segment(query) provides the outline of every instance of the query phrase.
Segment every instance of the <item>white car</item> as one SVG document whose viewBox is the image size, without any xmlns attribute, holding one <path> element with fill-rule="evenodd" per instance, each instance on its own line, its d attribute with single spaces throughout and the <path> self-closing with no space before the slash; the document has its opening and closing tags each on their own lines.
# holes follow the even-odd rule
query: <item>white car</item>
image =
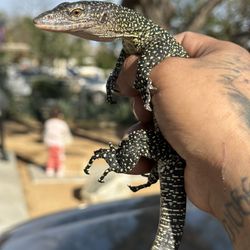
<svg viewBox="0 0 250 250">
<path fill-rule="evenodd" d="M 84 82 L 85 82 L 82 87 L 82 91 L 86 92 L 86 94 L 90 95 L 92 100 L 93 104 L 97 105 L 101 105 L 105 102 L 106 98 L 106 80 L 97 76 L 98 77 L 87 77 L 83 78 Z"/>
</svg>

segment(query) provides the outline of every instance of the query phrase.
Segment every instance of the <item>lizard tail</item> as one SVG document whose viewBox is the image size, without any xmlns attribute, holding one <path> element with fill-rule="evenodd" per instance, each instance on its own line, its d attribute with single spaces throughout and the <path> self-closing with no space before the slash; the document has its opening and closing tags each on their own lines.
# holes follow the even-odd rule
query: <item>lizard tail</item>
<svg viewBox="0 0 250 250">
<path fill-rule="evenodd" d="M 161 194 L 161 198 L 160 217 L 157 234 L 151 250 L 175 250 L 179 249 L 180 242 L 182 237 L 186 211 L 186 194 L 184 188 L 184 172 L 185 162 L 180 158 L 179 162 L 172 165 L 171 162 L 167 167 L 164 161 L 159 162 L 158 169 L 160 178 Z"/>
</svg>

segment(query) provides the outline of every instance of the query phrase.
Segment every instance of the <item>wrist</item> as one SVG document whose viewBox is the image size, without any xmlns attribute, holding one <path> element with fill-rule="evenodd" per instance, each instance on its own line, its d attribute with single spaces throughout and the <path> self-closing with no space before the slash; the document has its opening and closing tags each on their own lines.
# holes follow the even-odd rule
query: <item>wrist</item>
<svg viewBox="0 0 250 250">
<path fill-rule="evenodd" d="M 250 242 L 249 236 L 250 226 L 250 177 L 245 176 L 240 178 L 238 185 L 234 187 L 231 191 L 227 193 L 226 197 L 226 201 L 224 204 L 222 211 L 222 218 L 221 220 L 235 248 L 240 250 L 243 249 L 248 249 Z"/>
<path fill-rule="evenodd" d="M 250 226 L 250 149 L 248 141 L 242 140 L 232 140 L 225 147 L 224 157 L 224 161 L 222 165 L 223 196 L 220 209 L 218 216 L 227 232 L 235 248 L 240 250 L 249 248 L 250 242 L 249 236 Z M 244 139 L 247 137 L 243 137 Z"/>
</svg>

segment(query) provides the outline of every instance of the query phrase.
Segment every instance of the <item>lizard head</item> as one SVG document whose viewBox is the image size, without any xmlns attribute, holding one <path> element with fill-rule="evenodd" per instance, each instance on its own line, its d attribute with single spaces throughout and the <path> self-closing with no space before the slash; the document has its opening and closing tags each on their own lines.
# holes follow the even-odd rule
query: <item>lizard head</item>
<svg viewBox="0 0 250 250">
<path fill-rule="evenodd" d="M 116 38 L 123 37 L 124 33 L 120 26 L 122 21 L 124 22 L 124 20 L 119 19 L 119 15 L 121 15 L 125 8 L 115 4 L 106 2 L 94 1 L 78 1 L 80 2 L 63 3 L 51 10 L 43 13 L 34 19 L 35 26 L 41 29 L 49 31 L 70 33 L 70 34 L 81 37 L 87 39 L 99 41 L 110 41 Z"/>
</svg>

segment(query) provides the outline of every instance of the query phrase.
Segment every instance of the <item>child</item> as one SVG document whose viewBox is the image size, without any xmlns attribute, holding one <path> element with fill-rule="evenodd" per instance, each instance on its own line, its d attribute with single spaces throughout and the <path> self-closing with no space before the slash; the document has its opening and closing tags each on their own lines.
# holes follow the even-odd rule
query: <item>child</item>
<svg viewBox="0 0 250 250">
<path fill-rule="evenodd" d="M 65 150 L 65 145 L 71 143 L 72 137 L 69 127 L 63 119 L 63 115 L 58 108 L 53 108 L 50 114 L 50 118 L 45 122 L 44 133 L 44 142 L 48 148 L 48 157 L 46 169 L 46 175 L 51 178 L 56 173 L 58 177 L 63 177 L 63 172 L 65 155 L 64 148 Z"/>
</svg>

